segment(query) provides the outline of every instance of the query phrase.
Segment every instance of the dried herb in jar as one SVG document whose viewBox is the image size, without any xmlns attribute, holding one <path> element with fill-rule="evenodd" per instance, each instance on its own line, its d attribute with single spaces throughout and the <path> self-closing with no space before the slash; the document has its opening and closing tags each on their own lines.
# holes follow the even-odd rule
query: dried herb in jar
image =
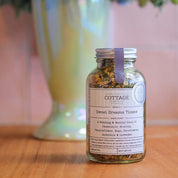
<svg viewBox="0 0 178 178">
<path fill-rule="evenodd" d="M 134 63 L 136 59 L 136 49 L 130 48 L 116 48 L 118 49 L 108 48 L 96 49 L 97 69 L 90 73 L 87 79 L 87 154 L 89 159 L 93 161 L 108 163 L 128 163 L 140 161 L 144 158 L 145 152 L 145 81 L 143 75 L 134 68 Z"/>
</svg>

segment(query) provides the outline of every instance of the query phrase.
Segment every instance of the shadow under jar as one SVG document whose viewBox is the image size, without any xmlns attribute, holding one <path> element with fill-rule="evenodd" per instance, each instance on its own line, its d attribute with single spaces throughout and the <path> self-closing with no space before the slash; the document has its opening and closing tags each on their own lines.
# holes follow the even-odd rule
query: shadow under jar
<svg viewBox="0 0 178 178">
<path fill-rule="evenodd" d="M 104 163 L 130 163 L 139 161 L 143 159 L 145 155 L 145 115 L 145 80 L 143 76 L 139 71 L 135 69 L 134 64 L 137 58 L 136 54 L 137 50 L 134 48 L 101 48 L 96 50 L 97 68 L 88 75 L 87 82 L 86 100 L 87 110 L 87 142 L 86 149 L 89 160 Z M 117 69 L 116 62 L 116 49 L 120 49 L 120 58 L 123 57 L 123 66 L 119 66 L 123 69 L 123 79 L 123 83 L 119 82 L 116 77 Z M 120 61 L 117 65 L 122 65 Z"/>
</svg>

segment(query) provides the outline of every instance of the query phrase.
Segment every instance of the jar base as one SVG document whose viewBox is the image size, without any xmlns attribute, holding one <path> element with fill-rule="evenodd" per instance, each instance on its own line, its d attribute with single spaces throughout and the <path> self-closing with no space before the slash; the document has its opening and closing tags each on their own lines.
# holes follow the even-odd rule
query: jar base
<svg viewBox="0 0 178 178">
<path fill-rule="evenodd" d="M 138 159 L 126 160 L 101 160 L 97 159 L 94 155 L 93 157 L 90 153 L 87 153 L 87 156 L 90 161 L 95 162 L 101 163 L 106 164 L 104 163 L 111 164 L 124 164 L 135 163 L 143 160 L 145 156 L 145 155 L 144 153 L 142 157 Z"/>
</svg>

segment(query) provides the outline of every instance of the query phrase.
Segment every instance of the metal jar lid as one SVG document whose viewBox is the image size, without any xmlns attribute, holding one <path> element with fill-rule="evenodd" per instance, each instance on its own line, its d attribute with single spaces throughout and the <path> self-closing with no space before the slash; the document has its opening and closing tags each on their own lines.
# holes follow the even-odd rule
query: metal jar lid
<svg viewBox="0 0 178 178">
<path fill-rule="evenodd" d="M 115 48 L 97 48 L 96 51 L 96 58 L 99 59 L 114 59 L 114 55 L 115 57 L 114 52 Z M 137 53 L 137 49 L 135 48 L 123 48 L 124 50 L 124 59 L 135 59 L 137 58 L 136 53 Z"/>
</svg>

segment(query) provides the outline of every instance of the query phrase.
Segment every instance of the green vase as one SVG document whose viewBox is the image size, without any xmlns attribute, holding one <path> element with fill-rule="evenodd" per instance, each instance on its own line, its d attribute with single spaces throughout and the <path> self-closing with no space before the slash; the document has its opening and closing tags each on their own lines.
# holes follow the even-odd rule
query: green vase
<svg viewBox="0 0 178 178">
<path fill-rule="evenodd" d="M 86 130 L 85 124 L 86 120 L 85 111 L 85 81 L 88 74 L 91 70 L 95 68 L 94 50 L 98 47 L 108 47 L 108 30 L 109 0 L 33 0 L 33 11 L 39 55 L 40 53 L 41 62 L 51 95 L 53 102 L 53 108 L 51 114 L 43 124 L 35 131 L 34 136 L 41 139 L 62 140 L 81 140 L 85 139 Z"/>
</svg>

